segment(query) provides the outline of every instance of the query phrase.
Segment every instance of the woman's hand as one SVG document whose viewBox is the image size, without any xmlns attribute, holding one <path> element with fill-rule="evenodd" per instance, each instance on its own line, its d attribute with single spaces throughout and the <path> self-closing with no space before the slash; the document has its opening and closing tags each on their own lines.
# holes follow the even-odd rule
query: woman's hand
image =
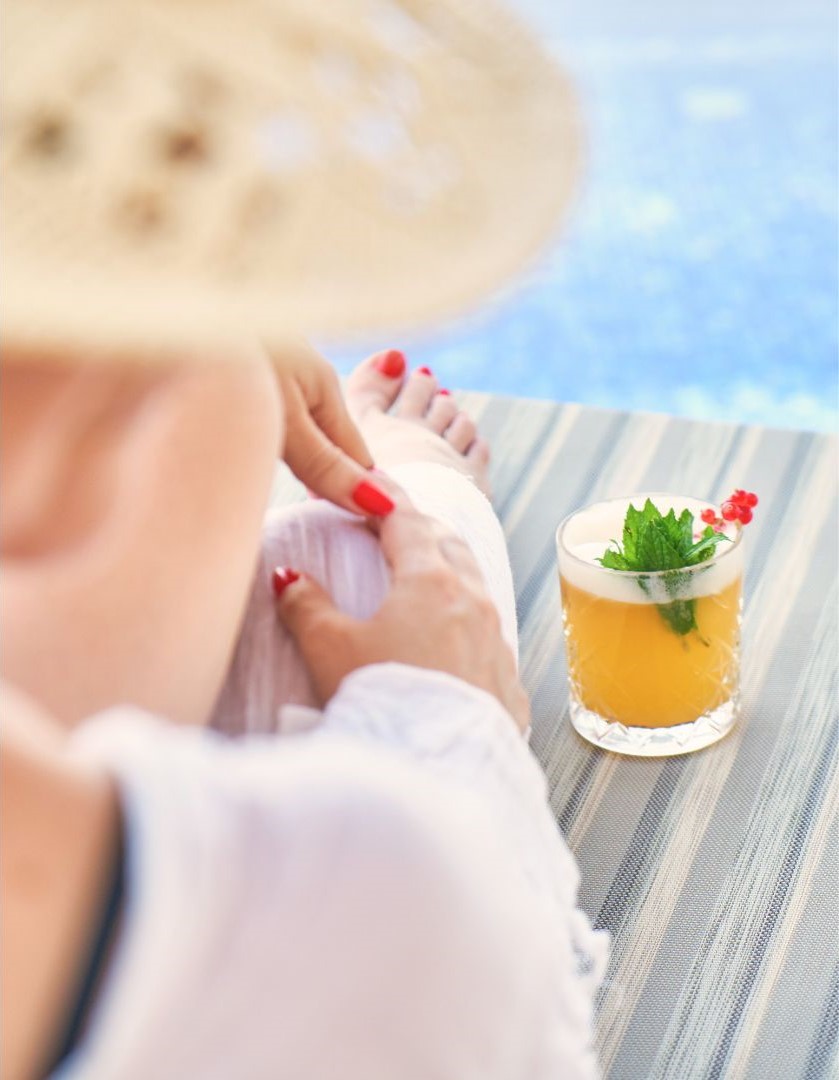
<svg viewBox="0 0 839 1080">
<path fill-rule="evenodd" d="M 393 509 L 393 502 L 368 473 L 373 460 L 361 434 L 347 411 L 337 375 L 331 365 L 308 345 L 301 342 L 271 356 L 285 411 L 285 440 L 283 458 L 297 477 L 311 492 L 353 512 L 383 517 Z"/>
<path fill-rule="evenodd" d="M 281 567 L 274 574 L 281 619 L 298 644 L 319 698 L 325 703 L 333 696 L 343 678 L 355 669 L 374 663 L 393 661 L 447 672 L 492 694 L 510 713 L 523 733 L 529 726 L 529 703 L 517 675 L 513 653 L 502 637 L 498 613 L 486 590 L 480 571 L 467 544 L 418 511 L 390 486 L 398 507 L 380 526 L 381 548 L 392 570 L 392 587 L 379 611 L 368 621 L 356 620 L 339 611 L 321 587 L 310 578 Z"/>
</svg>

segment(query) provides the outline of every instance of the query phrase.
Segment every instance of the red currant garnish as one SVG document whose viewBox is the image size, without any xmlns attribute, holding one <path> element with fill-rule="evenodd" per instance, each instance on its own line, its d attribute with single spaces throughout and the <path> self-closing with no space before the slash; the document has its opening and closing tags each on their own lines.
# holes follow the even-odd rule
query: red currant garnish
<svg viewBox="0 0 839 1080">
<path fill-rule="evenodd" d="M 702 511 L 701 516 L 702 521 L 712 526 L 717 520 L 715 510 L 709 508 Z"/>
<path fill-rule="evenodd" d="M 737 520 L 741 513 L 741 508 L 732 501 L 727 501 L 722 504 L 721 511 L 722 517 L 724 520 L 729 522 Z"/>
<path fill-rule="evenodd" d="M 731 496 L 722 505 L 722 516 L 727 521 L 739 520 L 741 524 L 748 524 L 753 518 L 752 510 L 758 503 L 758 498 L 756 494 L 742 489 L 735 489 Z"/>
</svg>

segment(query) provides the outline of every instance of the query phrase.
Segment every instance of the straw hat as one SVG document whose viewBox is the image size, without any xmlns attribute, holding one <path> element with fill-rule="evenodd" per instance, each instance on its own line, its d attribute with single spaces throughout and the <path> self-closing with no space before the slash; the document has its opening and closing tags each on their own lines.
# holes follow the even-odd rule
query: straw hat
<svg viewBox="0 0 839 1080">
<path fill-rule="evenodd" d="M 485 0 L 73 0 L 4 0 L 2 45 L 2 235 L 5 257 L 2 299 L 3 342 L 23 348 L 137 354 L 226 347 L 254 333 L 272 345 L 299 331 L 333 337 L 408 328 L 457 311 L 503 281 L 545 242 L 566 208 L 579 158 L 575 116 L 567 83 L 519 25 Z"/>
</svg>

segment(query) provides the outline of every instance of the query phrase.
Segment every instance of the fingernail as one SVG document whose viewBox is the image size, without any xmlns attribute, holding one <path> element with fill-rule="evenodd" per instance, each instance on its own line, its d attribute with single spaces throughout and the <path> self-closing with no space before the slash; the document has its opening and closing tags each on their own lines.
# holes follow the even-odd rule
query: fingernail
<svg viewBox="0 0 839 1080">
<path fill-rule="evenodd" d="M 406 365 L 406 359 L 403 353 L 399 350 L 389 350 L 380 356 L 375 363 L 376 369 L 387 377 L 394 378 L 401 376 L 404 372 Z"/>
<path fill-rule="evenodd" d="M 300 579 L 300 573 L 293 569 L 282 567 L 276 567 L 273 573 L 272 584 L 274 594 L 279 598 L 288 586 Z"/>
<path fill-rule="evenodd" d="M 421 366 L 416 369 L 417 373 L 428 376 L 433 376 L 432 370 L 427 366 Z"/>
<path fill-rule="evenodd" d="M 449 389 L 443 388 L 438 390 L 438 394 L 445 396 L 449 396 L 451 395 L 451 391 Z"/>
<path fill-rule="evenodd" d="M 380 488 L 363 479 L 354 489 L 351 496 L 361 510 L 371 515 L 385 517 L 396 507 L 393 502 Z"/>
</svg>

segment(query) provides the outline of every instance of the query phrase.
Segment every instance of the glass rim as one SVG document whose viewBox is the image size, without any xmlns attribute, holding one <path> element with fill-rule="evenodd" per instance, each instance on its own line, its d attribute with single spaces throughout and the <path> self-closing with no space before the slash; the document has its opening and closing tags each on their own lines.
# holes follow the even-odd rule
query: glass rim
<svg viewBox="0 0 839 1080">
<path fill-rule="evenodd" d="M 679 573 L 691 574 L 705 570 L 720 563 L 724 559 L 739 549 L 744 531 L 739 523 L 735 523 L 736 533 L 730 544 L 718 545 L 712 557 L 691 566 L 655 571 L 631 570 L 620 570 L 603 566 L 599 563 L 591 562 L 576 555 L 565 543 L 563 536 L 565 530 L 573 518 L 586 511 L 595 507 L 619 502 L 628 505 L 639 496 L 631 495 L 598 500 L 580 507 L 570 513 L 563 518 L 557 527 L 555 536 L 557 547 L 561 548 L 563 555 L 579 565 L 593 569 L 599 573 L 613 575 L 622 579 L 633 577 L 658 578 L 668 574 Z M 710 502 L 691 495 L 674 496 L 673 492 L 641 492 L 644 498 L 662 497 L 667 499 L 682 498 L 700 502 Z M 607 543 L 611 545 L 611 538 Z"/>
</svg>

